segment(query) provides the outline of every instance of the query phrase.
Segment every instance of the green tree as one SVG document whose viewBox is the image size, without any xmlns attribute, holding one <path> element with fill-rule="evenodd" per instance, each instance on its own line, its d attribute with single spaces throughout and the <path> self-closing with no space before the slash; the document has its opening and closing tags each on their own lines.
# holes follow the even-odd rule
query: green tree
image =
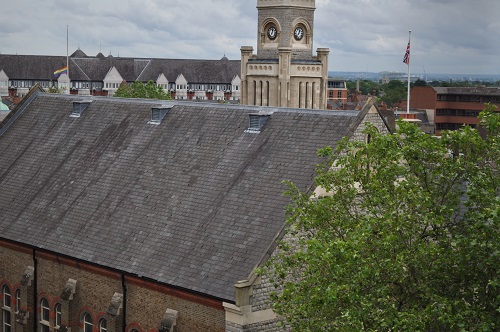
<svg viewBox="0 0 500 332">
<path fill-rule="evenodd" d="M 397 133 L 387 135 L 379 134 L 373 126 L 367 126 L 366 131 L 370 138 L 368 143 L 344 140 L 335 151 L 330 148 L 321 149 L 320 153 L 327 161 L 319 167 L 316 183 L 328 193 L 320 198 L 301 192 L 291 184 L 288 193 L 294 199 L 288 210 L 288 234 L 281 243 L 278 252 L 263 270 L 280 290 L 272 296 L 274 310 L 285 318 L 294 331 L 500 331 L 500 114 L 493 112 L 494 107 L 489 105 L 481 114 L 482 132 L 468 126 L 456 131 L 444 132 L 441 138 L 429 136 L 410 123 L 400 121 Z"/>
<path fill-rule="evenodd" d="M 162 87 L 158 86 L 154 82 L 150 80 L 145 84 L 141 82 L 137 81 L 134 82 L 129 85 L 125 82 L 122 83 L 115 93 L 113 97 L 130 98 L 140 98 L 151 99 L 170 100 L 172 99 L 170 93 L 165 92 Z"/>
<path fill-rule="evenodd" d="M 413 84 L 411 85 L 416 86 L 427 86 L 427 85 L 426 81 L 419 79 Z"/>
<path fill-rule="evenodd" d="M 374 96 L 378 96 L 379 94 L 380 88 L 380 84 L 377 82 L 369 80 L 361 80 L 359 83 L 360 86 L 360 90 L 363 95 L 367 95 L 370 94 Z M 348 90 L 350 94 L 354 93 L 356 90 L 357 82 L 355 81 L 347 81 L 346 84 Z"/>
<path fill-rule="evenodd" d="M 61 94 L 65 92 L 66 88 L 57 88 L 51 79 L 50 83 L 50 87 L 45 90 L 49 93 L 57 94 Z"/>
<path fill-rule="evenodd" d="M 381 99 L 383 101 L 390 107 L 394 106 L 393 105 L 401 102 L 407 98 L 407 86 L 402 81 L 398 80 L 393 80 L 381 86 L 383 91 Z"/>
</svg>

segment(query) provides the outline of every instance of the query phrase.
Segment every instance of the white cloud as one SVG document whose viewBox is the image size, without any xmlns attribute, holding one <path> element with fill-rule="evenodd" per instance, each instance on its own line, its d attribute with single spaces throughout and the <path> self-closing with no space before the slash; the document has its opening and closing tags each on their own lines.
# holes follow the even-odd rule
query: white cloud
<svg viewBox="0 0 500 332">
<path fill-rule="evenodd" d="M 114 55 L 128 56 L 219 59 L 224 54 L 232 59 L 239 59 L 241 46 L 248 45 L 256 46 L 257 22 L 256 1 L 210 0 L 186 1 L 182 2 L 170 0 L 109 0 L 105 1 L 89 0 L 82 2 L 59 0 L 38 1 L 32 0 L 21 0 L 16 2 L 8 1 L 2 5 L 3 20 L 0 32 L 0 52 L 5 53 L 62 55 L 66 53 L 66 24 L 70 31 L 70 53 L 79 47 L 89 55 L 95 55 L 101 50 L 106 56 L 110 51 Z M 408 30 L 412 29 L 412 67 L 426 68 L 427 72 L 471 73 L 485 73 L 500 74 L 500 65 L 496 58 L 500 52 L 500 29 L 497 16 L 500 11 L 500 2 L 496 0 L 423 0 L 419 1 L 401 0 L 354 0 L 342 3 L 332 0 L 316 0 L 315 35 L 314 47 L 331 47 L 330 68 L 339 71 L 357 71 L 406 70 L 402 60 L 408 38 Z"/>
</svg>

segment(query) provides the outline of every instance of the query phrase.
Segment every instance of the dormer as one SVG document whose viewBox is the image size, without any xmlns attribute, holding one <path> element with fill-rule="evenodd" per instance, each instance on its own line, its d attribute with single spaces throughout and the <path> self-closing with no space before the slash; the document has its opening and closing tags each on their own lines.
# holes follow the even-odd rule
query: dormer
<svg viewBox="0 0 500 332">
<path fill-rule="evenodd" d="M 8 96 L 9 94 L 8 90 L 9 88 L 9 79 L 3 69 L 1 70 L 0 71 L 0 96 Z"/>
<path fill-rule="evenodd" d="M 9 77 L 7 75 L 4 71 L 3 69 L 1 70 L 0 71 L 0 88 L 8 88 Z"/>
<path fill-rule="evenodd" d="M 71 117 L 80 118 L 83 113 L 90 105 L 92 102 L 92 100 L 87 100 L 85 101 L 74 101 L 73 104 L 73 110 L 69 117 Z"/>
<path fill-rule="evenodd" d="M 244 132 L 253 133 L 260 133 L 262 130 L 264 126 L 269 119 L 271 115 L 271 113 L 250 113 L 249 116 L 249 124 L 248 129 Z"/>
<path fill-rule="evenodd" d="M 149 122 L 149 124 L 153 124 L 157 125 L 161 124 L 161 123 L 163 119 L 168 113 L 171 110 L 172 106 L 166 105 L 162 105 L 158 107 L 153 107 L 151 110 L 151 118 Z"/>
<path fill-rule="evenodd" d="M 232 89 L 232 93 L 239 92 L 241 89 L 241 79 L 239 75 L 237 75 L 232 79 L 231 83 Z"/>
<path fill-rule="evenodd" d="M 177 78 L 175 82 L 176 86 L 176 99 L 187 99 L 187 90 L 188 82 L 184 76 L 182 75 L 184 74 L 180 74 Z"/>
<path fill-rule="evenodd" d="M 109 91 L 111 95 L 118 89 L 120 85 L 123 81 L 124 80 L 116 68 L 117 67 L 111 67 L 103 81 L 104 82 L 104 86 L 103 90 L 105 90 Z"/>
<path fill-rule="evenodd" d="M 167 91 L 169 87 L 169 82 L 165 75 L 163 74 L 164 73 L 160 74 L 156 82 L 157 86 L 161 87 L 164 91 Z"/>
</svg>

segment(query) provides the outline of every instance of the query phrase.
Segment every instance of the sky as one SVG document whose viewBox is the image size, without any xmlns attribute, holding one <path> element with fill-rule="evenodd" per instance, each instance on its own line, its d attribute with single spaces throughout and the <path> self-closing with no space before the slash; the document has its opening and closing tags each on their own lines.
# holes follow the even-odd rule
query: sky
<svg viewBox="0 0 500 332">
<path fill-rule="evenodd" d="M 256 50 L 257 32 L 257 0 L 87 0 L 83 1 L 65 0 L 1 0 L 0 54 L 66 55 L 66 30 L 69 26 L 69 54 L 79 48 L 91 57 L 100 52 L 106 55 L 129 57 L 201 59 L 219 59 L 225 56 L 234 60 L 240 59 L 240 46 L 253 46 Z M 479 74 L 500 74 L 500 0 L 316 0 L 313 54 L 319 48 L 330 48 L 329 69 L 335 72 L 349 71 L 362 72 L 396 71 L 406 73 L 408 67 L 402 62 L 411 29 L 411 73 Z"/>
</svg>

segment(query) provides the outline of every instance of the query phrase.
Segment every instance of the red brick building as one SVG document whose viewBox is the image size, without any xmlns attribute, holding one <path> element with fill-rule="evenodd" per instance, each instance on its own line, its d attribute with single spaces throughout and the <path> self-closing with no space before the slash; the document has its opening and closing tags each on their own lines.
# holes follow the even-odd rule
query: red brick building
<svg viewBox="0 0 500 332">
<path fill-rule="evenodd" d="M 344 80 L 329 78 L 327 88 L 327 109 L 333 110 L 334 109 L 338 109 L 340 104 L 342 105 L 348 102 L 348 90 L 346 85 L 346 81 Z"/>
<path fill-rule="evenodd" d="M 442 87 L 416 86 L 411 91 L 411 108 L 429 110 L 434 116 L 435 131 L 438 136 L 441 130 L 456 130 L 465 124 L 474 126 L 479 123 L 478 115 L 484 108 L 486 103 L 490 103 L 500 107 L 500 88 L 478 87 Z"/>
</svg>

